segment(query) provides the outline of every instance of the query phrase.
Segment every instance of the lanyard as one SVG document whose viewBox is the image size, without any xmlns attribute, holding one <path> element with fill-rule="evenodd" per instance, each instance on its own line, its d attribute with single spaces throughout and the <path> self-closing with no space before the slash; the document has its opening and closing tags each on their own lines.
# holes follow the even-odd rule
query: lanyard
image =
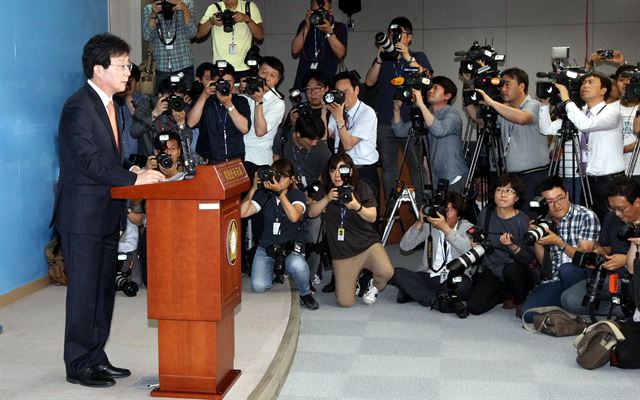
<svg viewBox="0 0 640 400">
<path fill-rule="evenodd" d="M 349 131 L 353 128 L 355 124 L 355 120 L 358 113 L 361 105 L 362 105 L 362 101 L 358 100 L 359 102 L 357 107 L 352 117 L 349 114 L 349 112 L 345 112 L 346 116 L 345 121 L 345 126 L 347 130 L 348 131 Z M 334 145 L 334 153 L 338 154 L 339 150 L 340 138 L 339 132 L 339 128 L 337 131 L 336 139 Z"/>
<path fill-rule="evenodd" d="M 344 226 L 344 222 L 346 214 L 346 207 L 342 205 L 340 205 L 340 228 L 343 228 Z"/>
<path fill-rule="evenodd" d="M 509 154 L 510 144 L 511 139 L 513 130 L 516 124 L 510 121 L 507 122 L 509 122 L 507 143 L 504 152 L 506 157 Z M 529 99 L 527 99 L 517 109 L 522 110 L 527 103 L 528 103 Z"/>
<path fill-rule="evenodd" d="M 224 118 L 222 118 L 219 111 L 221 111 L 220 107 L 218 106 L 219 102 L 216 102 L 215 106 L 216 108 L 216 113 L 217 123 L 221 123 L 222 127 L 224 141 L 225 161 L 228 161 L 228 152 L 227 135 L 227 131 L 226 127 L 228 114 L 227 110 L 221 105 L 223 110 Z"/>
<path fill-rule="evenodd" d="M 301 161 L 302 162 L 298 162 L 297 155 L 298 152 L 302 153 L 302 151 L 298 151 L 298 147 L 294 142 L 293 145 L 293 156 L 296 167 L 298 171 L 298 177 L 301 178 L 302 176 L 302 172 L 303 166 L 310 153 L 310 149 L 306 149 L 306 153 Z"/>
</svg>

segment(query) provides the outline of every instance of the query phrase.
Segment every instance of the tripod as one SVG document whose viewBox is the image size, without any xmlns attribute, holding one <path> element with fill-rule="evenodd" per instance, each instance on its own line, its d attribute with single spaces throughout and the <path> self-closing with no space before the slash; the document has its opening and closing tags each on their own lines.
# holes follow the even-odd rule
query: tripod
<svg viewBox="0 0 640 400">
<path fill-rule="evenodd" d="M 483 122 L 483 126 L 479 131 L 476 146 L 470 163 L 469 172 L 462 193 L 465 198 L 469 198 L 472 181 L 479 161 L 481 150 L 485 149 L 488 160 L 486 169 L 492 164 L 496 166 L 496 171 L 499 176 L 506 172 L 501 136 L 500 126 L 497 122 L 497 114 L 492 108 L 483 105 L 479 109 Z"/>
<path fill-rule="evenodd" d="M 557 131 L 560 135 L 555 137 L 554 144 L 554 150 L 549 167 L 548 176 L 559 175 L 559 167 L 562 162 L 562 177 L 566 179 L 565 172 L 566 159 L 562 156 L 564 151 L 565 143 L 570 140 L 572 148 L 571 170 L 575 172 L 577 167 L 582 160 L 578 138 L 578 131 L 574 124 L 563 115 L 561 128 Z M 589 181 L 581 167 L 577 168 L 584 198 L 584 203 L 587 208 L 591 208 L 593 201 Z M 575 180 L 573 183 L 573 193 L 576 193 Z M 581 155 L 576 154 L 576 148 Z"/>
<path fill-rule="evenodd" d="M 407 202 L 411 204 L 416 220 L 419 219 L 419 208 L 416 201 L 416 190 L 421 190 L 422 197 L 425 198 L 425 182 L 422 161 L 424 154 L 428 154 L 424 148 L 425 144 L 422 136 L 425 132 L 424 123 L 420 110 L 412 106 L 410 110 L 410 115 L 412 123 L 408 136 L 403 149 L 402 158 L 397 177 L 394 186 L 394 190 L 388 194 L 387 202 L 386 223 L 382 236 L 382 244 L 385 246 L 395 221 L 395 217 L 402 203 Z M 415 188 L 412 193 L 401 180 L 402 169 L 406 161 L 406 156 L 412 137 L 418 153 L 418 159 L 420 160 L 419 173 L 419 180 L 420 188 Z M 431 169 L 427 156 L 427 165 L 430 171 Z M 393 207 L 388 206 L 393 203 Z"/>
<path fill-rule="evenodd" d="M 631 178 L 633 175 L 640 151 L 640 138 L 637 137 L 636 140 L 634 148 L 631 156 L 629 165 L 625 173 L 628 178 Z"/>
</svg>

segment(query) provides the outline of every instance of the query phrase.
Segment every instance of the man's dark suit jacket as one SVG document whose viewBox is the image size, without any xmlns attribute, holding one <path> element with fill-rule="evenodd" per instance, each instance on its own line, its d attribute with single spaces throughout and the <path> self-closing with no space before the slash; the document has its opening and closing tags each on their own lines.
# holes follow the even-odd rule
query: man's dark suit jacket
<svg viewBox="0 0 640 400">
<path fill-rule="evenodd" d="M 98 94 L 87 83 L 66 101 L 62 112 L 59 128 L 59 142 L 60 176 L 56 203 L 53 220 L 56 228 L 61 232 L 104 235 L 115 232 L 119 229 L 121 211 L 126 203 L 122 200 L 112 200 L 110 191 L 113 186 L 134 185 L 136 178 L 136 174 L 127 170 L 116 147 L 108 115 Z"/>
</svg>

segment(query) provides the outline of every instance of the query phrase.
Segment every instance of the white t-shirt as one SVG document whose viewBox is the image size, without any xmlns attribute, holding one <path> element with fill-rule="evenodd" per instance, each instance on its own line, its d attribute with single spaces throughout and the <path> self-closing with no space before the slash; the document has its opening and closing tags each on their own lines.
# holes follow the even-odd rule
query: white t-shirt
<svg viewBox="0 0 640 400">
<path fill-rule="evenodd" d="M 624 146 L 628 145 L 636 142 L 636 137 L 633 133 L 633 122 L 635 114 L 640 106 L 636 105 L 631 107 L 624 106 L 620 103 L 620 112 L 622 116 L 622 121 L 623 123 L 622 128 L 623 142 Z M 627 152 L 629 153 L 624 153 L 625 169 L 628 168 L 631 158 L 633 152 Z M 636 164 L 632 175 L 640 175 L 640 162 L 636 162 Z"/>
<path fill-rule="evenodd" d="M 264 136 L 258 137 L 255 132 L 255 116 L 256 102 L 247 96 L 245 96 L 249 102 L 251 113 L 251 127 L 248 133 L 243 136 L 245 147 L 245 160 L 253 163 L 257 165 L 271 165 L 273 161 L 273 150 L 272 152 L 273 141 L 284 115 L 285 109 L 285 102 L 276 94 L 270 90 L 263 97 L 263 112 L 267 125 L 267 132 Z"/>
</svg>

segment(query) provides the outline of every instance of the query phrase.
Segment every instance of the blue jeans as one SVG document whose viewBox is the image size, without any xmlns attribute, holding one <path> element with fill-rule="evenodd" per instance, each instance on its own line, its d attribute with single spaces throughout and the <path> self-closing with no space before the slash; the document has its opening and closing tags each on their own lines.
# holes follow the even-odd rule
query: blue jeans
<svg viewBox="0 0 640 400">
<path fill-rule="evenodd" d="M 556 306 L 560 307 L 562 305 L 561 300 L 562 293 L 569 288 L 579 282 L 587 279 L 590 270 L 583 268 L 576 267 L 571 263 L 565 263 L 560 266 L 558 274 L 559 280 L 541 283 L 531 292 L 522 306 L 523 313 L 532 308 L 548 306 Z M 527 314 L 526 322 L 532 322 L 533 314 Z"/>
<path fill-rule="evenodd" d="M 586 293 L 586 281 L 580 281 L 563 292 L 561 296 L 561 301 L 562 307 L 569 312 L 580 315 L 588 315 L 589 313 L 588 307 L 582 306 L 582 300 Z M 594 312 L 595 315 L 602 316 L 608 315 L 612 297 L 608 290 L 609 284 L 609 275 L 607 275 L 600 293 L 600 305 Z M 624 316 L 619 305 L 614 305 L 613 311 L 613 315 L 620 316 Z"/>
<path fill-rule="evenodd" d="M 267 255 L 266 250 L 262 247 L 258 247 L 255 254 L 252 266 L 251 277 L 251 282 L 252 290 L 257 293 L 262 293 L 271 289 L 273 285 L 275 260 Z M 309 273 L 309 269 L 306 261 L 304 255 L 294 254 L 289 254 L 285 259 L 284 263 L 286 272 L 294 279 L 300 295 L 303 296 L 310 293 Z"/>
</svg>

